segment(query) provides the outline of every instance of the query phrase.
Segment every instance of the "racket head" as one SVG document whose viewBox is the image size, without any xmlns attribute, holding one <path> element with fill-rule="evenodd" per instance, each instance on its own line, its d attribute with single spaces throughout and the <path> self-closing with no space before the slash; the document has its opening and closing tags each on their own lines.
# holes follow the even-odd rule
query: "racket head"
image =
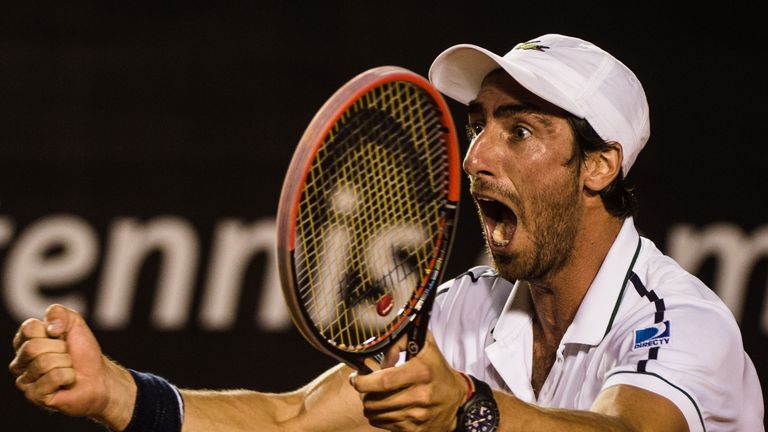
<svg viewBox="0 0 768 432">
<path fill-rule="evenodd" d="M 423 77 L 406 69 L 394 66 L 382 66 L 363 72 L 342 86 L 319 110 L 305 131 L 295 151 L 284 180 L 277 216 L 277 256 L 282 288 L 292 320 L 301 333 L 315 348 L 360 370 L 366 369 L 365 360 L 385 349 L 402 335 L 419 313 L 428 312 L 434 292 L 442 279 L 456 224 L 460 186 L 460 161 L 456 131 L 447 105 L 438 91 Z"/>
</svg>

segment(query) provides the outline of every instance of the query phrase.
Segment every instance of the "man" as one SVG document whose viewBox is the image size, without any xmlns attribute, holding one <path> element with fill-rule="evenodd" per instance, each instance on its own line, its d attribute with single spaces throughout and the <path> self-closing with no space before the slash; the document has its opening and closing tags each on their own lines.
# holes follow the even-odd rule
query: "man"
<svg viewBox="0 0 768 432">
<path fill-rule="evenodd" d="M 419 355 L 397 367 L 398 349 L 388 352 L 380 371 L 360 376 L 341 364 L 295 392 L 277 395 L 245 391 L 222 392 L 178 390 L 159 377 L 127 370 L 104 356 L 81 316 L 59 305 L 49 308 L 43 320 L 26 320 L 13 341 L 17 354 L 10 367 L 27 399 L 70 415 L 89 416 L 117 430 L 180 430 L 188 431 L 285 430 L 310 431 L 369 430 L 371 425 L 389 430 L 460 431 L 484 430 L 525 431 L 578 430 L 635 431 L 762 430 L 763 401 L 756 372 L 742 345 L 739 329 L 727 308 L 707 287 L 658 251 L 650 241 L 639 236 L 632 219 L 635 203 L 622 181 L 649 137 L 648 110 L 644 91 L 632 72 L 612 56 L 587 41 L 559 35 L 545 35 L 517 45 L 503 58 L 476 46 L 462 45 L 448 49 L 434 61 L 429 78 L 445 94 L 469 105 L 469 131 L 472 143 L 464 162 L 495 268 L 476 267 L 439 288 L 426 345 Z"/>
</svg>

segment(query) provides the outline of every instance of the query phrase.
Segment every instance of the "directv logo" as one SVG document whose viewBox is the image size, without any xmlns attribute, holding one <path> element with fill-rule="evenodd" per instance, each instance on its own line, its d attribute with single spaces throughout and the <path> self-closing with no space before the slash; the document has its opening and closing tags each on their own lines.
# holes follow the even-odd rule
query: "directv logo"
<svg viewBox="0 0 768 432">
<path fill-rule="evenodd" d="M 657 323 L 650 327 L 638 329 L 635 330 L 634 343 L 633 350 L 641 348 L 651 347 L 664 345 L 669 343 L 670 337 L 670 323 L 668 320 L 661 323 Z"/>
</svg>

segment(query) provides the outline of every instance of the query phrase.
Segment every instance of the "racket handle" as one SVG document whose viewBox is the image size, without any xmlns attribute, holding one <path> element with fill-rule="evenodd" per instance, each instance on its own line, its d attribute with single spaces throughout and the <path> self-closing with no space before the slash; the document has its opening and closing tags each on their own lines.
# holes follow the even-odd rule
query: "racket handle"
<svg viewBox="0 0 768 432">
<path fill-rule="evenodd" d="M 428 329 L 428 325 L 431 313 L 432 302 L 434 298 L 434 293 L 430 293 L 425 301 L 425 303 L 422 307 L 421 313 L 418 314 L 409 330 L 408 341 L 406 347 L 406 361 L 417 355 L 423 347 L 425 342 Z"/>
<path fill-rule="evenodd" d="M 353 360 L 344 360 L 348 365 L 357 370 L 358 374 L 362 375 L 366 375 L 371 373 L 374 371 L 362 360 L 357 359 Z M 380 361 L 377 357 L 376 360 L 378 362 Z"/>
</svg>

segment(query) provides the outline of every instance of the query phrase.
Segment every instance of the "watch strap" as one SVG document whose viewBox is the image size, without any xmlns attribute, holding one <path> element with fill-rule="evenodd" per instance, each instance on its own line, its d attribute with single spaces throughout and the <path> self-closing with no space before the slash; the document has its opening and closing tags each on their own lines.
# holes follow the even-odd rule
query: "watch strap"
<svg viewBox="0 0 768 432">
<path fill-rule="evenodd" d="M 472 398 L 476 394 L 484 396 L 492 399 L 494 398 L 492 390 L 489 385 L 485 382 L 474 377 L 474 376 L 467 374 L 467 375 L 472 383 L 472 394 L 468 400 Z"/>
<path fill-rule="evenodd" d="M 469 383 L 469 387 L 466 400 L 459 408 L 456 415 L 457 421 L 455 432 L 464 432 L 462 425 L 464 419 L 465 413 L 470 406 L 478 400 L 491 401 L 495 407 L 495 399 L 491 387 L 485 382 L 476 378 L 469 374 L 461 373 L 468 382 Z"/>
</svg>

